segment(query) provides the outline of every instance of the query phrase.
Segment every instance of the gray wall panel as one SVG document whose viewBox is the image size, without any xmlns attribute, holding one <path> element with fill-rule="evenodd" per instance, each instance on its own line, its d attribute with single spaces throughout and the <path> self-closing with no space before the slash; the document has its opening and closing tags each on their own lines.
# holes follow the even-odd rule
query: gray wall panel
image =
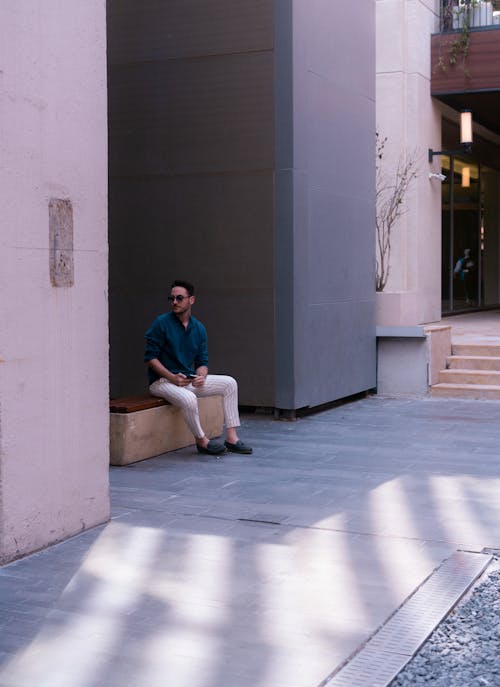
<svg viewBox="0 0 500 687">
<path fill-rule="evenodd" d="M 373 252 L 367 251 L 367 243 L 372 238 L 368 231 L 373 223 L 373 204 L 370 198 L 364 199 L 329 193 L 323 190 L 310 190 L 310 228 L 309 237 L 310 293 L 311 303 L 342 300 L 373 300 L 374 280 Z"/>
<path fill-rule="evenodd" d="M 108 59 L 111 64 L 170 59 L 269 50 L 273 49 L 273 0 L 107 0 L 107 10 L 108 24 L 112 27 L 108 42 Z"/>
<path fill-rule="evenodd" d="M 284 295 L 284 311 L 288 311 L 293 300 L 292 349 L 293 393 L 281 394 L 284 375 L 277 369 L 277 403 L 283 407 L 313 406 L 375 387 L 374 266 L 375 169 L 375 140 L 374 3 L 368 0 L 354 4 L 312 0 L 307 3 L 281 3 L 281 14 L 292 12 L 292 46 L 276 38 L 276 46 L 293 53 L 293 75 L 283 69 L 282 102 L 290 95 L 293 102 L 293 126 L 277 137 L 278 174 L 292 179 L 293 230 L 287 232 L 277 226 L 276 233 L 285 236 L 287 253 L 293 252 L 293 276 L 277 268 L 277 295 L 286 292 L 279 280 L 292 281 L 292 289 Z M 291 325 L 277 321 L 277 341 L 284 341 Z M 284 194 L 277 198 L 277 225 L 286 213 L 279 206 L 288 199 Z M 293 171 L 286 171 L 287 152 L 293 149 Z M 284 405 L 293 396 L 293 406 Z M 356 43 L 355 34 L 363 40 Z"/>
<path fill-rule="evenodd" d="M 209 328 L 211 365 L 229 371 L 239 378 L 242 402 L 251 405 L 274 405 L 274 320 L 273 177 L 270 172 L 237 175 L 193 175 L 136 179 L 114 179 L 110 189 L 110 301 L 111 382 L 113 396 L 137 392 L 145 389 L 143 357 L 144 332 L 155 316 L 168 309 L 167 297 L 171 281 L 177 277 L 194 281 L 199 294 L 196 312 Z"/>
<path fill-rule="evenodd" d="M 274 54 L 273 0 L 161 0 L 108 0 L 110 195 L 110 271 L 111 391 L 114 396 L 145 390 L 145 373 L 142 361 L 144 331 L 156 315 L 166 310 L 170 282 L 175 278 L 187 278 L 196 284 L 198 295 L 195 311 L 208 327 L 211 368 L 236 375 L 240 385 L 240 400 L 243 404 L 274 405 Z"/>
<path fill-rule="evenodd" d="M 305 111 L 304 124 L 303 128 L 297 130 L 296 166 L 303 169 L 298 151 L 305 147 L 306 153 L 303 157 L 309 177 L 310 187 L 333 190 L 337 195 L 343 194 L 351 198 L 367 197 L 373 199 L 374 195 L 373 180 L 375 159 L 374 146 L 374 101 L 352 90 L 337 87 L 335 83 L 327 82 L 315 74 L 310 74 L 303 84 L 304 92 L 304 101 L 302 105 Z M 373 159 L 367 157 L 367 151 L 373 151 Z"/>
<path fill-rule="evenodd" d="M 215 372 L 233 375 L 238 380 L 240 403 L 244 405 L 273 407 L 275 403 L 274 388 L 275 351 L 274 330 L 274 311 L 273 288 L 262 279 L 261 287 L 251 287 L 239 286 L 234 282 L 228 282 L 218 289 L 202 282 L 199 298 L 196 305 L 196 311 L 211 333 L 209 343 L 210 369 Z"/>
<path fill-rule="evenodd" d="M 240 400 L 242 404 L 297 408 L 317 405 L 375 386 L 374 279 L 374 1 L 347 2 L 277 0 L 108 0 L 109 63 L 111 384 L 113 396 L 144 390 L 143 333 L 155 315 L 164 311 L 171 279 L 190 278 L 199 289 L 195 311 L 209 329 L 211 369 L 236 375 L 240 384 Z"/>
<path fill-rule="evenodd" d="M 293 132 L 294 118 L 293 95 L 293 22 L 292 3 L 288 0 L 277 0 L 275 4 L 275 49 L 274 53 L 275 83 L 275 253 L 276 260 L 275 287 L 276 375 L 276 392 L 275 405 L 280 408 L 294 408 L 296 383 L 294 324 L 296 309 L 294 284 L 295 280 L 294 259 L 295 253 L 294 230 L 294 207 Z"/>
<path fill-rule="evenodd" d="M 271 52 L 222 56 L 196 60 L 180 60 L 110 67 L 109 72 L 110 170 L 117 175 L 157 174 L 185 174 L 193 172 L 239 171 L 249 169 L 270 169 L 274 163 L 273 59 Z"/>
<path fill-rule="evenodd" d="M 310 371 L 310 377 L 313 381 L 309 387 L 308 405 L 315 406 L 354 394 L 376 385 L 373 374 L 376 363 L 373 341 L 374 322 L 373 313 L 373 304 L 371 300 L 365 302 L 361 301 L 350 301 L 313 305 L 309 309 L 309 323 L 307 329 L 307 351 L 309 360 L 313 361 Z"/>
<path fill-rule="evenodd" d="M 375 55 L 374 51 L 375 33 L 375 0 L 357 0 L 349 2 L 341 2 L 334 0 L 307 0 L 307 2 L 296 2 L 294 9 L 294 26 L 301 34 L 296 36 L 296 41 L 303 41 L 302 60 L 306 60 L 310 71 L 339 90 L 349 91 L 374 100 L 374 83 Z"/>
</svg>

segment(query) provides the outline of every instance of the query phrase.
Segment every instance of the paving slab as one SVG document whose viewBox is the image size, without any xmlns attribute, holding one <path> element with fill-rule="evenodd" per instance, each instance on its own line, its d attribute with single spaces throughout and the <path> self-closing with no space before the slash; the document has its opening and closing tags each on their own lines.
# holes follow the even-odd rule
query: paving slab
<svg viewBox="0 0 500 687">
<path fill-rule="evenodd" d="M 161 687 L 168 683 L 180 687 L 317 687 L 376 632 L 434 570 L 458 550 L 473 552 L 500 547 L 500 402 L 447 399 L 394 399 L 368 397 L 285 423 L 261 414 L 243 416 L 242 436 L 255 446 L 253 456 L 226 455 L 219 459 L 202 456 L 187 448 L 125 467 L 111 469 L 112 518 L 109 523 L 0 569 L 0 687 Z"/>
</svg>

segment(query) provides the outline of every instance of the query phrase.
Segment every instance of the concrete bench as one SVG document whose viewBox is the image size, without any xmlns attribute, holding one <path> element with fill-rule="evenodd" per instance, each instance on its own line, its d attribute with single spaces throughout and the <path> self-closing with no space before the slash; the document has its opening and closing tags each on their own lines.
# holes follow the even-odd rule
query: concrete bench
<svg viewBox="0 0 500 687">
<path fill-rule="evenodd" d="M 129 396 L 110 401 L 110 465 L 122 466 L 194 444 L 194 438 L 184 421 L 180 410 L 161 399 L 150 396 Z M 222 434 L 223 424 L 222 396 L 213 396 L 198 399 L 201 423 L 208 437 L 213 438 Z"/>
</svg>

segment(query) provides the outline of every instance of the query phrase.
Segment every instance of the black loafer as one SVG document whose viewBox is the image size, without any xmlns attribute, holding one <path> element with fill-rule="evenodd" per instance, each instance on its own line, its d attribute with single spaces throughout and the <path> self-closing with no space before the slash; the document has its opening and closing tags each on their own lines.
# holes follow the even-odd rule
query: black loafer
<svg viewBox="0 0 500 687">
<path fill-rule="evenodd" d="M 253 450 L 251 447 L 245 444 L 239 439 L 235 444 L 225 441 L 225 446 L 228 451 L 241 454 L 252 454 Z"/>
<path fill-rule="evenodd" d="M 208 445 L 204 447 L 197 444 L 197 449 L 199 453 L 211 455 L 219 455 L 225 453 L 225 445 L 217 441 L 209 440 Z"/>
</svg>

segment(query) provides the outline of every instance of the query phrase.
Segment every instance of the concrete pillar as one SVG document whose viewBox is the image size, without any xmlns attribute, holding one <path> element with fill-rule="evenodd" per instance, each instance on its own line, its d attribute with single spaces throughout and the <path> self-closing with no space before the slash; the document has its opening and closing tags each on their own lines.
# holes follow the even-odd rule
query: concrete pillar
<svg viewBox="0 0 500 687">
<path fill-rule="evenodd" d="M 439 159 L 432 165 L 428 164 L 427 153 L 429 146 L 439 150 L 441 132 L 441 118 L 439 108 L 430 97 L 430 37 L 439 28 L 439 4 L 437 0 L 425 3 L 415 0 L 378 0 L 376 4 L 377 18 L 377 127 L 381 134 L 388 138 L 383 163 L 388 172 L 396 168 L 400 155 L 405 152 L 417 156 L 417 178 L 411 186 L 406 198 L 406 211 L 394 230 L 390 263 L 390 276 L 385 291 L 377 297 L 377 325 L 413 325 L 439 320 L 441 313 L 441 189 L 439 180 L 429 180 L 429 171 L 439 171 Z"/>
<path fill-rule="evenodd" d="M 0 564 L 39 549 L 109 519 L 108 474 L 109 449 L 107 295 L 107 140 L 105 0 L 74 2 L 63 0 L 8 0 L 0 4 L 0 96 L 2 116 L 0 120 L 0 203 L 2 210 L 0 248 Z"/>
</svg>

